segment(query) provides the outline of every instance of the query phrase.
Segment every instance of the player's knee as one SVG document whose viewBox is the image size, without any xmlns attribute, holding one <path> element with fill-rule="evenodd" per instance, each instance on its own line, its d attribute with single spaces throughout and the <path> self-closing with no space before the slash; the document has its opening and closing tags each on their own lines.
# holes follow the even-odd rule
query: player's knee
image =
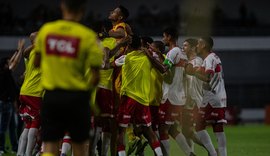
<svg viewBox="0 0 270 156">
<path fill-rule="evenodd" d="M 223 123 L 219 123 L 217 124 L 213 124 L 213 130 L 215 133 L 218 132 L 224 132 L 224 130 L 223 126 L 224 128 Z"/>
<path fill-rule="evenodd" d="M 191 137 L 193 133 L 192 129 L 191 129 L 187 127 L 185 128 L 183 128 L 182 131 L 183 135 L 188 138 L 192 138 Z"/>
<path fill-rule="evenodd" d="M 178 128 L 174 126 L 169 129 L 169 133 L 174 139 L 180 132 L 176 129 Z"/>
</svg>

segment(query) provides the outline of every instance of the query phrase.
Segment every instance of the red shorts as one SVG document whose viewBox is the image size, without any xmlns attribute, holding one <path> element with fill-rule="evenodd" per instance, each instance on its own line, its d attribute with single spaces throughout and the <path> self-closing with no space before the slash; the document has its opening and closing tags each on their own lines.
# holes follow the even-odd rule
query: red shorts
<svg viewBox="0 0 270 156">
<path fill-rule="evenodd" d="M 39 119 L 40 115 L 40 111 L 42 98 L 40 97 L 28 96 L 24 95 L 20 95 L 20 100 L 21 104 L 20 109 L 20 113 L 25 114 L 23 115 L 28 115 L 33 119 L 37 118 L 38 117 Z"/>
<path fill-rule="evenodd" d="M 183 106 L 179 105 L 172 105 L 169 101 L 168 99 L 165 103 L 160 105 L 159 108 L 159 122 L 160 124 L 164 124 L 173 125 L 176 120 L 181 123 L 182 123 L 182 112 Z"/>
<path fill-rule="evenodd" d="M 113 109 L 114 111 L 113 105 L 114 107 L 113 101 L 114 97 L 113 99 L 113 94 L 111 90 L 106 89 L 102 88 L 98 88 L 97 91 L 96 96 L 96 100 L 98 107 L 99 105 L 100 111 L 100 116 L 103 117 L 114 117 L 114 114 Z"/>
<path fill-rule="evenodd" d="M 26 122 L 26 128 L 38 128 L 40 125 L 40 110 L 42 98 L 40 97 L 28 96 L 24 95 L 20 95 L 20 99 L 21 105 L 19 109 L 19 112 L 22 118 L 22 120 Z"/>
<path fill-rule="evenodd" d="M 135 123 L 133 124 L 146 126 L 148 127 L 151 126 L 151 115 L 150 111 L 149 106 L 146 106 L 139 103 L 133 99 L 126 96 L 122 96 L 121 99 L 121 103 L 119 107 L 118 116 L 118 120 L 119 126 L 123 127 L 127 127 L 130 122 Z"/>
<path fill-rule="evenodd" d="M 204 129 L 207 124 L 228 123 L 227 122 L 225 118 L 225 107 L 221 108 L 213 108 L 209 103 L 206 107 L 202 108 L 199 109 L 198 116 L 196 118 L 196 129 L 198 130 Z"/>
<path fill-rule="evenodd" d="M 199 111 L 194 108 L 195 109 L 188 109 L 184 108 L 183 110 L 182 117 L 182 125 L 188 127 L 192 127 L 194 125 L 195 121 L 194 117 L 196 116 L 195 113 L 195 112 Z"/>
</svg>

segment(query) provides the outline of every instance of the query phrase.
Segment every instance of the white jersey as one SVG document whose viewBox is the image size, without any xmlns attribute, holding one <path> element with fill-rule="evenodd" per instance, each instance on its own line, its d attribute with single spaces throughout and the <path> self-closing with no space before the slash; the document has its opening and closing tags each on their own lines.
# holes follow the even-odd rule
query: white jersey
<svg viewBox="0 0 270 156">
<path fill-rule="evenodd" d="M 187 57 L 185 53 L 181 51 L 179 47 L 175 47 L 169 51 L 166 56 L 166 60 L 167 58 L 173 65 L 172 69 L 170 69 L 174 71 L 172 76 L 172 83 L 169 84 L 163 81 L 162 87 L 163 93 L 162 101 L 161 102 L 162 104 L 166 102 L 166 100 L 170 100 L 168 101 L 173 105 L 184 105 L 186 101 L 186 97 L 184 87 L 183 81 L 184 73 L 184 68 L 177 65 L 181 59 L 187 60 Z"/>
<path fill-rule="evenodd" d="M 203 95 L 204 93 L 203 100 L 203 106 L 201 107 L 205 107 L 208 103 L 214 108 L 221 108 L 226 107 L 226 101 L 227 99 L 226 94 L 224 81 L 223 76 L 223 71 L 221 61 L 219 57 L 214 53 L 212 52 L 205 58 L 203 62 L 202 67 L 205 72 L 213 74 L 212 75 L 212 77 L 209 83 L 204 82 L 203 87 Z"/>
<path fill-rule="evenodd" d="M 203 81 L 202 81 L 196 77 L 191 75 L 187 75 L 186 73 L 186 91 L 187 95 L 186 108 L 191 109 L 192 109 L 196 104 L 198 108 L 201 107 L 202 103 L 203 95 L 203 91 L 202 84 L 203 86 Z M 203 60 L 199 57 L 197 56 L 191 60 L 188 61 L 189 63 L 193 65 L 194 68 L 198 68 L 202 66 Z"/>
</svg>

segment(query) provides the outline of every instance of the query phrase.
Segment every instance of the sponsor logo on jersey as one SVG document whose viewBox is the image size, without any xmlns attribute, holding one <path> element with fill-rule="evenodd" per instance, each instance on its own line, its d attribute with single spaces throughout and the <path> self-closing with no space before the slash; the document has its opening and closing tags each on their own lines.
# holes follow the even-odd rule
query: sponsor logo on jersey
<svg viewBox="0 0 270 156">
<path fill-rule="evenodd" d="M 52 35 L 48 35 L 46 39 L 46 53 L 49 55 L 56 55 L 60 56 L 76 58 L 79 50 L 79 47 L 80 39 L 75 37 L 68 36 Z"/>
</svg>

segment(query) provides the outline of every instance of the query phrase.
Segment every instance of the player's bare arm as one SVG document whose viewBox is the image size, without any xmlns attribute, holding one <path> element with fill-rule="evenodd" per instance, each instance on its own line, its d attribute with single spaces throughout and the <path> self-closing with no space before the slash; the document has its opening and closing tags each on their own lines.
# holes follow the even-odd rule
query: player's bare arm
<svg viewBox="0 0 270 156">
<path fill-rule="evenodd" d="M 100 76 L 99 71 L 100 67 L 91 67 L 91 71 L 93 76 L 91 77 L 90 84 L 92 84 L 94 87 L 97 86 L 100 79 Z"/>
<path fill-rule="evenodd" d="M 30 53 L 34 47 L 34 45 L 29 45 L 28 47 L 23 50 L 23 54 L 24 58 L 27 58 L 28 60 Z"/>
<path fill-rule="evenodd" d="M 117 53 L 121 47 L 124 47 L 128 45 L 131 41 L 131 37 L 129 36 L 127 36 L 125 37 L 119 41 L 117 45 L 111 50 L 110 50 L 109 54 L 109 58 L 114 57 L 112 56 L 117 56 L 120 54 L 118 53 Z"/>
<path fill-rule="evenodd" d="M 110 38 L 111 37 L 118 38 L 118 39 L 122 38 L 126 36 L 124 28 L 121 27 L 119 28 L 118 29 L 114 31 L 115 30 L 110 30 L 109 33 Z"/>
<path fill-rule="evenodd" d="M 41 56 L 40 52 L 36 52 L 34 62 L 35 67 L 40 67 L 41 57 Z"/>
<path fill-rule="evenodd" d="M 198 68 L 194 73 L 195 76 L 199 79 L 205 82 L 210 82 L 211 78 L 212 78 L 212 74 L 210 72 L 206 72 L 201 70 Z"/>
<path fill-rule="evenodd" d="M 200 67 L 194 67 L 191 63 L 187 63 L 185 66 L 185 74 L 191 75 L 195 75 L 195 72 L 200 69 L 198 68 Z"/>
<path fill-rule="evenodd" d="M 145 48 L 143 49 L 142 49 L 145 53 L 154 67 L 159 70 L 162 74 L 167 72 L 169 68 L 169 66 L 167 66 L 161 63 L 161 62 L 154 58 L 152 54 Z"/>
<path fill-rule="evenodd" d="M 24 49 L 25 41 L 24 39 L 20 39 L 18 42 L 18 46 L 16 51 L 13 55 L 9 61 L 9 69 L 13 71 L 15 70 L 20 61 L 22 54 L 22 53 Z"/>
</svg>

